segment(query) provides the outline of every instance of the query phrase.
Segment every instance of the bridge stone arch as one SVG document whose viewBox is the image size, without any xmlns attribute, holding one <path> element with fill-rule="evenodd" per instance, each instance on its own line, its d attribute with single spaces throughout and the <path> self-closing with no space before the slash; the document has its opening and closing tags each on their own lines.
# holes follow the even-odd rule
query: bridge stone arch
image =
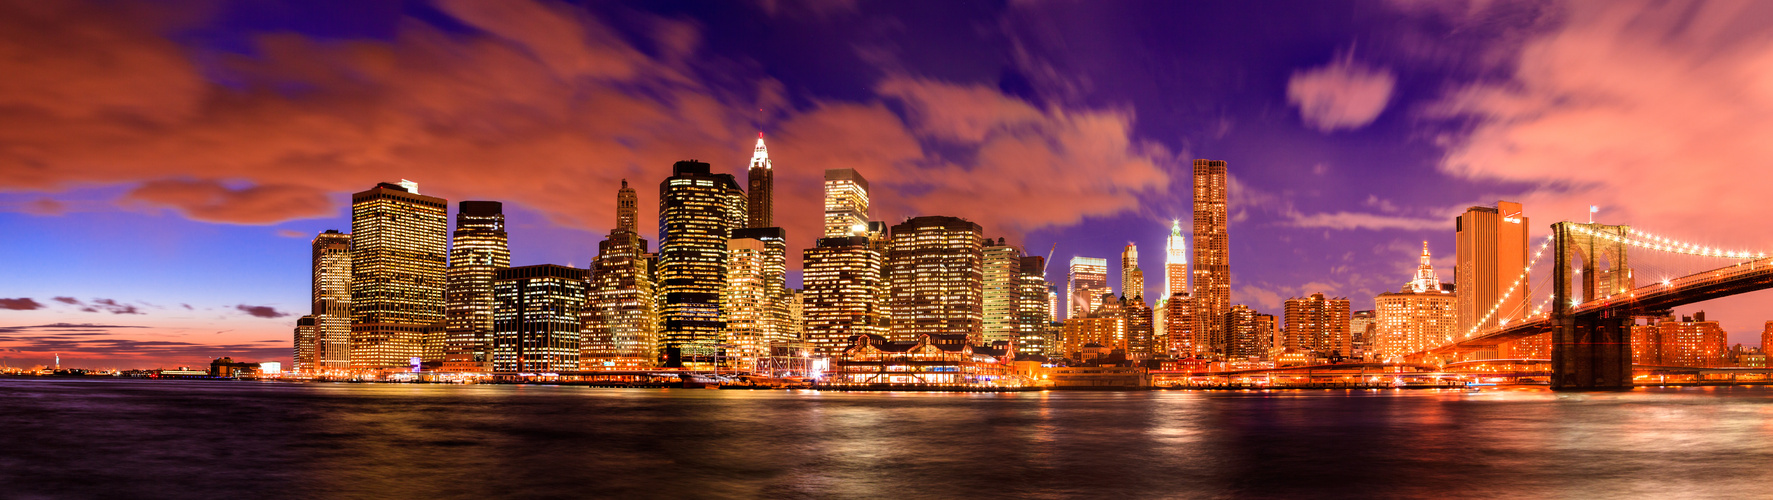
<svg viewBox="0 0 1773 500">
<path fill-rule="evenodd" d="M 1575 287 L 1580 285 L 1581 301 L 1586 302 L 1622 293 L 1636 288 L 1629 264 L 1629 226 L 1571 222 L 1565 221 L 1552 225 L 1554 254 L 1552 302 L 1553 342 L 1552 368 L 1554 389 L 1626 389 L 1632 386 L 1630 328 L 1633 318 L 1629 310 L 1610 308 L 1584 314 L 1577 314 Z"/>
</svg>

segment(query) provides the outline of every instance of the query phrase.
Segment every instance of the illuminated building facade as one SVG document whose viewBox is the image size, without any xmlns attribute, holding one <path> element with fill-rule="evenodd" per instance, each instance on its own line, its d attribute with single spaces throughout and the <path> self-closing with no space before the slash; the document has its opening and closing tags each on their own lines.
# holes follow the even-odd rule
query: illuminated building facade
<svg viewBox="0 0 1773 500">
<path fill-rule="evenodd" d="M 1527 301 L 1529 294 L 1519 290 L 1504 298 L 1515 281 L 1520 278 L 1528 262 L 1528 234 L 1529 222 L 1520 203 L 1499 201 L 1495 207 L 1473 206 L 1456 218 L 1456 260 L 1453 279 L 1457 285 L 1457 335 L 1464 335 L 1475 330 L 1479 332 L 1495 329 L 1504 322 L 1515 322 L 1523 319 L 1528 312 Z M 1478 353 L 1478 358 L 1549 358 L 1549 333 L 1507 343 Z M 1479 320 L 1493 308 L 1498 311 L 1480 324 Z M 1524 282 L 1532 283 L 1529 275 Z"/>
<path fill-rule="evenodd" d="M 1131 359 L 1139 360 L 1150 359 L 1156 351 L 1156 342 L 1153 324 L 1153 311 L 1140 295 L 1123 299 L 1121 311 L 1125 322 L 1127 345 L 1127 356 Z"/>
<path fill-rule="evenodd" d="M 1231 307 L 1231 279 L 1229 261 L 1228 224 L 1228 175 L 1226 161 L 1198 159 L 1193 162 L 1193 229 L 1195 243 L 1193 265 L 1193 289 L 1191 295 L 1194 301 L 1195 317 L 1194 333 L 1205 334 L 1207 342 L 1196 345 L 1197 353 L 1228 353 L 1232 350 L 1224 322 Z"/>
<path fill-rule="evenodd" d="M 471 372 L 491 372 L 493 309 L 492 284 L 497 271 L 510 266 L 510 256 L 501 203 L 493 201 L 459 201 L 447 275 L 446 308 L 447 334 L 444 371 Z"/>
<path fill-rule="evenodd" d="M 1045 258 L 1040 256 L 1025 256 L 1018 259 L 1017 310 L 1016 330 L 1017 334 L 1016 345 L 1019 354 L 1046 355 L 1055 344 L 1055 339 L 1049 334 L 1051 319 L 1049 296 L 1050 285 L 1045 278 Z"/>
<path fill-rule="evenodd" d="M 1127 298 L 1142 297 L 1144 292 L 1144 283 L 1143 274 L 1139 267 L 1138 260 L 1138 252 L 1135 244 L 1129 242 L 1124 248 L 1121 256 L 1120 281 L 1122 288 L 1122 297 Z"/>
<path fill-rule="evenodd" d="M 1239 304 L 1231 306 L 1221 322 L 1225 325 L 1228 341 L 1225 354 L 1228 359 L 1237 360 L 1261 360 L 1267 357 L 1271 349 L 1275 347 L 1276 323 L 1273 315 L 1260 313 L 1245 305 Z"/>
<path fill-rule="evenodd" d="M 314 319 L 314 333 L 310 349 L 313 354 L 311 369 L 322 372 L 351 369 L 352 295 L 353 287 L 351 237 L 334 230 L 327 230 L 318 234 L 312 242 L 312 265 L 311 314 Z"/>
<path fill-rule="evenodd" d="M 311 315 L 304 315 L 298 319 L 293 333 L 294 339 L 292 346 L 292 368 L 298 373 L 311 373 L 315 371 L 315 349 L 316 345 L 315 338 L 315 317 Z"/>
<path fill-rule="evenodd" d="M 1673 317 L 1664 318 L 1649 325 L 1634 325 L 1632 329 L 1633 363 L 1658 366 L 1703 367 L 1719 367 L 1727 365 L 1727 335 L 1717 321 L 1707 321 L 1701 310 L 1690 317 L 1681 317 L 1678 321 Z"/>
<path fill-rule="evenodd" d="M 598 255 L 593 259 L 589 275 L 587 302 L 583 310 L 580 346 L 580 367 L 586 370 L 652 367 L 660 357 L 654 283 L 649 268 L 648 242 L 636 232 L 638 206 L 636 193 L 624 180 L 617 196 L 617 224 L 599 244 Z"/>
<path fill-rule="evenodd" d="M 1425 242 L 1423 252 L 1419 259 L 1419 266 L 1412 279 L 1397 292 L 1381 294 L 1376 299 L 1376 326 L 1371 348 L 1380 360 L 1392 359 L 1429 349 L 1451 340 L 1458 333 L 1458 296 L 1441 283 L 1432 265 L 1428 247 Z"/>
<path fill-rule="evenodd" d="M 760 228 L 773 227 L 773 169 L 761 132 L 754 148 L 754 154 L 750 161 L 747 171 L 747 219 L 745 227 L 752 228 Z"/>
<path fill-rule="evenodd" d="M 1107 283 L 1107 263 L 1105 259 L 1073 256 L 1069 262 L 1067 300 L 1069 304 L 1066 318 L 1077 318 L 1089 315 L 1099 303 L 1103 294 L 1111 293 Z"/>
<path fill-rule="evenodd" d="M 1196 346 L 1202 345 L 1206 341 L 1199 332 L 1194 332 L 1194 304 L 1191 296 L 1185 292 L 1178 292 L 1170 295 L 1164 302 L 1162 308 L 1163 319 L 1165 326 L 1162 345 L 1167 354 L 1177 357 L 1190 357 L 1196 354 Z"/>
<path fill-rule="evenodd" d="M 574 371 L 579 369 L 581 316 L 586 301 L 585 270 L 557 265 L 536 265 L 506 268 L 497 272 L 494 287 L 496 302 L 494 316 L 494 371 L 505 372 Z"/>
<path fill-rule="evenodd" d="M 805 250 L 803 254 L 802 304 L 804 323 L 804 338 L 819 356 L 837 357 L 849 344 L 850 338 L 859 335 L 879 335 L 885 333 L 879 307 L 882 259 L 865 236 L 820 238 L 815 248 Z"/>
<path fill-rule="evenodd" d="M 869 203 L 869 184 L 863 176 L 853 169 L 827 169 L 824 174 L 824 217 L 825 237 L 845 237 L 854 236 L 867 230 Z"/>
<path fill-rule="evenodd" d="M 964 334 L 970 343 L 981 343 L 983 331 L 983 281 L 982 228 L 977 224 L 960 218 L 940 216 L 924 216 L 909 219 L 891 228 L 892 245 L 885 262 L 892 294 L 888 309 L 892 316 L 888 337 L 897 341 L 911 341 L 920 335 Z"/>
<path fill-rule="evenodd" d="M 1188 294 L 1192 292 L 1188 286 L 1188 261 L 1186 240 L 1182 233 L 1179 220 L 1173 220 L 1170 234 L 1166 239 L 1166 259 L 1164 264 L 1165 274 L 1165 287 L 1162 295 L 1165 299 L 1178 293 Z"/>
<path fill-rule="evenodd" d="M 1310 296 L 1290 298 L 1284 302 L 1285 329 L 1280 346 L 1286 349 L 1316 352 L 1319 357 L 1348 357 L 1353 355 L 1353 339 L 1349 332 L 1351 309 L 1350 301 L 1345 298 L 1329 298 L 1321 293 L 1315 293 Z"/>
<path fill-rule="evenodd" d="M 1110 351 L 1126 349 L 1126 320 L 1116 310 L 1114 314 L 1100 315 L 1094 313 L 1079 317 L 1069 318 L 1062 323 L 1063 341 L 1061 349 L 1065 357 L 1082 362 L 1086 346 L 1094 344 Z"/>
<path fill-rule="evenodd" d="M 832 386 L 907 386 L 922 387 L 967 386 L 1019 387 L 1030 384 L 1026 377 L 1018 375 L 1014 367 L 1015 349 L 1013 342 L 997 342 L 985 347 L 968 343 L 966 334 L 941 335 L 921 334 L 909 341 L 892 341 L 880 335 L 861 335 L 854 337 L 833 362 L 833 369 L 824 384 Z"/>
<path fill-rule="evenodd" d="M 983 260 L 983 338 L 985 343 L 1017 340 L 1021 334 L 1020 324 L 1021 320 L 1018 309 L 1021 304 L 1022 284 L 1022 251 L 1014 245 L 1007 244 L 1001 237 L 994 241 L 988 240 L 982 250 Z"/>
<path fill-rule="evenodd" d="M 1374 350 L 1377 327 L 1377 318 L 1375 310 L 1366 310 L 1362 311 L 1354 311 L 1350 314 L 1349 329 L 1352 339 L 1352 346 L 1353 356 L 1365 359 Z"/>
<path fill-rule="evenodd" d="M 424 357 L 427 344 L 441 344 L 441 339 L 427 339 L 431 332 L 442 332 L 434 326 L 445 321 L 446 264 L 448 224 L 446 199 L 418 194 L 416 183 L 404 182 L 400 184 L 381 183 L 369 190 L 353 194 L 352 229 L 350 236 L 352 317 L 350 343 L 351 368 L 368 370 L 409 367 L 412 359 Z"/>
<path fill-rule="evenodd" d="M 752 366 L 758 358 L 769 354 L 771 345 L 785 344 L 790 340 L 783 325 L 789 320 L 786 302 L 785 272 L 786 268 L 784 232 L 781 228 L 747 228 L 734 230 L 727 246 L 728 254 L 727 284 L 722 306 L 726 312 L 726 343 L 734 347 L 727 354 L 739 368 Z"/>
<path fill-rule="evenodd" d="M 659 244 L 656 291 L 659 295 L 660 345 L 670 366 L 711 366 L 718 354 L 725 320 L 721 304 L 722 295 L 727 282 L 727 243 L 731 230 L 744 226 L 744 194 L 731 174 L 712 174 L 709 164 L 691 160 L 677 162 L 673 167 L 673 175 L 660 184 Z"/>
</svg>

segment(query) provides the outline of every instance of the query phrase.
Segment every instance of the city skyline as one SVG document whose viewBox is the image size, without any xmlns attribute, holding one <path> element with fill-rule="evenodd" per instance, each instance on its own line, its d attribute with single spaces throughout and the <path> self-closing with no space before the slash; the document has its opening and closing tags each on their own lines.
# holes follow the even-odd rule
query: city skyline
<svg viewBox="0 0 1773 500">
<path fill-rule="evenodd" d="M 1565 41 L 1550 35 L 1482 33 L 1520 46 L 1489 40 L 1441 40 L 1440 51 L 1468 44 L 1504 52 L 1496 66 L 1408 53 L 1397 40 L 1352 42 L 1380 21 L 1265 44 L 1244 53 L 1249 62 L 1193 62 L 1189 74 L 1241 68 L 1263 95 L 1213 90 L 1231 80 L 1204 80 L 1195 99 L 1222 99 L 1218 112 L 1169 114 L 1151 94 L 1102 79 L 1116 69 L 1087 67 L 1062 45 L 1027 29 L 1066 8 L 1048 5 L 968 15 L 1011 20 L 1004 30 L 1030 53 L 993 76 L 968 73 L 957 64 L 908 58 L 891 64 L 853 54 L 839 59 L 878 63 L 861 96 L 832 90 L 842 79 L 817 78 L 760 54 L 769 70 L 747 70 L 769 96 L 761 119 L 749 99 L 721 100 L 712 82 L 677 97 L 704 113 L 665 121 L 673 133 L 624 151 L 552 150 L 579 171 L 534 166 L 507 172 L 494 167 L 536 159 L 518 150 L 445 150 L 482 163 L 468 166 L 426 152 L 398 162 L 345 160 L 302 180 L 254 166 L 265 160 L 209 158 L 186 170 L 55 150 L 78 160 L 4 157 L 11 165 L 48 164 L 47 174 L 8 168 L 0 180 L 0 228 L 40 237 L 41 243 L 5 251 L 8 279 L 0 297 L 33 300 L 0 311 L 9 364 L 29 364 L 54 352 L 102 366 L 167 366 L 224 356 L 287 360 L 291 327 L 310 306 L 311 240 L 323 229 L 348 230 L 350 194 L 378 182 L 410 179 L 442 199 L 504 202 L 512 265 L 562 264 L 586 269 L 615 217 L 610 195 L 623 177 L 645 187 L 670 176 L 671 162 L 694 158 L 711 164 L 712 173 L 744 177 L 764 150 L 759 128 L 771 143 L 765 160 L 775 223 L 787 230 L 788 285 L 800 289 L 800 250 L 814 247 L 822 232 L 820 180 L 827 169 L 852 168 L 873 181 L 871 219 L 893 225 L 919 215 L 967 218 L 1034 256 L 1056 246 L 1046 277 L 1064 291 L 1063 265 L 1073 257 L 1114 258 L 1126 243 L 1165 249 L 1173 219 L 1190 220 L 1189 163 L 1197 157 L 1225 161 L 1229 172 L 1231 303 L 1278 316 L 1283 299 L 1319 293 L 1349 297 L 1355 310 L 1372 310 L 1374 296 L 1395 290 L 1415 269 L 1420 240 L 1432 243 L 1440 276 L 1454 276 L 1454 217 L 1471 207 L 1518 201 L 1536 224 L 1526 237 L 1537 242 L 1557 220 L 1586 220 L 1591 205 L 1600 205 L 1599 219 L 1730 248 L 1773 249 L 1773 237 L 1763 232 L 1726 230 L 1768 203 L 1745 195 L 1717 169 L 1732 157 L 1693 155 L 1700 167 L 1684 176 L 1716 196 L 1648 194 L 1658 183 L 1638 161 L 1610 160 L 1615 178 L 1577 177 L 1545 163 L 1559 151 L 1502 152 L 1494 146 L 1528 130 L 1492 123 L 1464 132 L 1444 130 L 1423 115 L 1437 102 L 1470 106 L 1466 112 L 1494 112 L 1495 89 L 1470 73 L 1487 71 L 1555 91 L 1578 92 L 1535 77 L 1554 71 L 1531 63 L 1556 60 Z M 611 11 L 572 20 L 583 37 L 568 46 L 627 64 L 630 69 L 598 76 L 644 82 L 661 75 L 690 75 L 744 56 L 715 48 L 744 31 L 709 22 L 679 26 L 691 38 L 642 40 L 617 35 Z M 541 44 L 509 32 L 499 20 L 571 18 L 562 4 L 523 4 L 503 13 L 450 4 L 438 12 L 398 14 L 369 24 L 412 20 L 425 29 L 461 29 L 470 37 L 518 46 Z M 93 16 L 88 21 L 138 27 L 124 32 L 150 41 L 148 54 L 170 42 L 198 51 L 246 51 L 267 71 L 283 63 L 266 48 L 233 48 L 227 40 L 278 27 L 220 21 L 209 38 L 179 39 L 120 18 Z M 1767 291 L 1676 310 L 1722 321 L 1733 343 L 1753 344 L 1771 311 Z M 1587 6 L 1544 30 L 1611 41 L 1604 7 Z M 1426 26 L 1512 12 L 1449 12 L 1400 7 L 1374 16 Z M 431 41 L 395 38 L 371 26 L 358 33 L 307 33 L 296 37 L 386 40 L 395 51 L 420 51 Z M 658 242 L 656 193 L 641 190 L 638 238 Z M 1150 254 L 1142 267 L 1146 305 L 1157 309 L 1166 270 Z M 614 117 L 573 140 L 601 146 L 626 134 Z M 108 343 L 54 336 L 56 323 L 86 324 Z M 999 156 L 1035 137 L 1073 147 Z M 1460 146 L 1434 147 L 1411 138 L 1424 133 L 1452 133 Z M 658 19 L 711 17 L 712 11 L 623 13 Z M 1086 23 L 1133 22 L 1123 13 L 1096 13 L 1079 18 Z M 1675 67 L 1700 55 L 1658 50 Z M 1462 101 L 1434 91 L 1445 84 L 1472 92 Z M 797 24 L 793 12 L 743 14 Z M 227 95 L 224 75 L 196 80 Z M 357 144 L 359 154 L 388 154 L 387 145 Z M 954 154 L 924 141 L 957 143 L 970 154 Z M 1125 295 L 1119 272 L 1109 272 L 1107 287 Z M 58 115 L 57 127 L 81 125 L 76 113 Z M 284 75 L 326 87 L 331 82 L 315 75 Z M 857 13 L 838 8 L 832 22 L 852 22 Z M 1078 141 L 1105 139 L 1108 150 L 1089 150 Z M 1264 106 L 1283 109 L 1284 119 L 1255 112 Z M 498 179 L 518 172 L 534 174 L 520 183 Z M 182 122 L 169 122 L 167 137 L 178 137 Z M 135 100 L 97 110 L 134 109 Z M 80 19 L 50 16 L 46 22 L 79 23 Z M 290 96 L 259 105 L 301 103 Z M 294 54 L 323 52 L 298 43 Z M 1067 64 L 1075 79 L 1051 72 Z M 248 71 L 241 78 L 278 78 Z M 449 18 L 467 27 L 442 28 Z M 1679 36 L 1684 27 L 1658 27 Z"/>
</svg>

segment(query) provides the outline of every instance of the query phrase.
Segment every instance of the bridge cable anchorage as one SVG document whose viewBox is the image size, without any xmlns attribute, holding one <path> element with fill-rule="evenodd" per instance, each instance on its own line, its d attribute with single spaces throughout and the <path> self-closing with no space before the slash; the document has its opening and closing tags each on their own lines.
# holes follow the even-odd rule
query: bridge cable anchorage
<svg viewBox="0 0 1773 500">
<path fill-rule="evenodd" d="M 1476 335 L 1489 320 L 1493 317 L 1512 295 L 1529 276 L 1530 272 L 1553 242 L 1556 235 L 1547 237 L 1531 258 L 1521 274 L 1482 318 L 1475 322 L 1473 327 L 1462 335 L 1460 339 L 1469 339 Z M 1447 342 L 1452 342 L 1453 338 L 1449 338 Z"/>
</svg>

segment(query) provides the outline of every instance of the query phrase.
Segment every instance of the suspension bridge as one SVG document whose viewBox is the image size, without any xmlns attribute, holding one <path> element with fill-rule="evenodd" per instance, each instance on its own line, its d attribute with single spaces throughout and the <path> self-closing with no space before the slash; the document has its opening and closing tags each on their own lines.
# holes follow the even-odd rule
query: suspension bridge
<svg viewBox="0 0 1773 500">
<path fill-rule="evenodd" d="M 1667 317 L 1674 307 L 1773 287 L 1773 259 L 1764 254 L 1708 247 L 1634 230 L 1629 226 L 1564 221 L 1552 225 L 1553 233 L 1542 242 L 1514 282 L 1470 330 L 1445 338 L 1443 344 L 1405 357 L 1415 362 L 1454 361 L 1460 355 L 1543 334 L 1550 334 L 1552 385 L 1558 389 L 1622 389 L 1632 387 L 1631 328 L 1637 317 Z M 1646 267 L 1670 276 L 1680 269 L 1705 268 L 1637 287 L 1637 277 L 1645 274 Z M 1631 267 L 1632 259 L 1663 255 L 1662 262 L 1684 261 L 1676 264 Z M 1551 286 L 1533 286 L 1534 267 L 1544 260 L 1550 268 L 1539 276 Z M 1536 291 L 1547 296 L 1535 309 L 1525 310 Z"/>
</svg>

